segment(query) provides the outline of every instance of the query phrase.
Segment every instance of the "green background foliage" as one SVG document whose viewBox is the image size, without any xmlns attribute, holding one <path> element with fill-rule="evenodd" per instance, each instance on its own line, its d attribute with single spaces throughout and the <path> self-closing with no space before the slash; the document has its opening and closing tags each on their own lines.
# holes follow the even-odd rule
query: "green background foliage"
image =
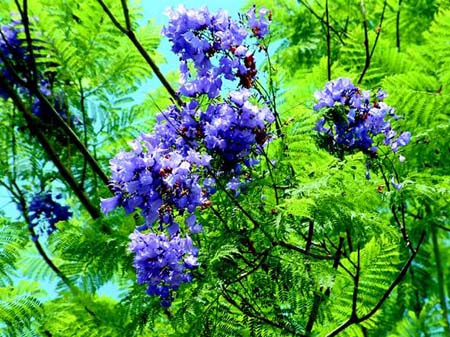
<svg viewBox="0 0 450 337">
<path fill-rule="evenodd" d="M 223 192 L 212 197 L 216 212 L 204 211 L 197 213 L 205 232 L 192 237 L 200 250 L 200 267 L 194 272 L 195 282 L 181 286 L 170 309 L 162 309 L 158 299 L 146 295 L 145 287 L 137 284 L 127 237 L 142 221 L 137 214 L 126 216 L 123 210 L 116 210 L 106 217 L 92 216 L 83 206 L 73 188 L 63 179 L 13 101 L 0 101 L 0 190 L 14 205 L 0 214 L 0 336 L 345 336 L 449 336 L 450 250 L 449 232 L 450 174 L 450 3 L 445 0 L 416 1 L 408 0 L 325 1 L 257 0 L 242 6 L 261 5 L 272 10 L 273 20 L 268 40 L 270 60 L 260 61 L 261 80 L 272 95 L 283 122 L 283 134 L 267 147 L 268 156 L 276 165 L 264 160 L 252 173 L 254 179 L 237 199 L 232 200 Z M 40 47 L 35 63 L 52 77 L 53 92 L 63 92 L 71 115 L 84 122 L 75 132 L 103 170 L 108 172 L 108 161 L 141 132 L 150 133 L 155 114 L 172 102 L 164 88 L 154 85 L 152 70 L 126 34 L 117 29 L 96 0 L 33 0 L 28 3 L 33 44 Z M 393 125 L 412 134 L 412 142 L 401 151 L 407 160 L 401 163 L 393 153 L 374 160 L 371 180 L 365 180 L 365 157 L 360 153 L 337 158 L 318 146 L 313 129 L 318 116 L 312 109 L 315 93 L 327 83 L 329 71 L 332 78 L 349 77 L 366 89 L 383 88 L 389 95 L 387 101 L 402 118 Z M 70 170 L 80 189 L 95 208 L 110 192 L 83 155 L 57 125 L 40 125 L 62 164 Z M 74 214 L 70 220 L 57 223 L 58 230 L 48 238 L 41 238 L 38 245 L 31 240 L 26 217 L 14 215 L 11 209 L 28 201 L 34 193 L 45 191 L 61 192 Z M 160 28 L 152 21 L 142 24 L 142 9 L 135 2 L 129 4 L 131 27 L 137 40 L 158 66 L 166 59 L 156 50 L 160 42 Z M 3 1 L 0 5 L 0 24 L 7 24 L 21 2 Z M 121 25 L 126 26 L 120 1 L 104 1 Z M 392 188 L 389 181 L 396 174 L 403 187 L 400 191 Z M 137 92 L 147 85 L 145 97 L 137 100 Z M 176 87 L 177 73 L 166 77 Z M 372 54 L 367 68 L 367 50 Z M 29 106 L 31 97 L 23 100 Z"/>
</svg>

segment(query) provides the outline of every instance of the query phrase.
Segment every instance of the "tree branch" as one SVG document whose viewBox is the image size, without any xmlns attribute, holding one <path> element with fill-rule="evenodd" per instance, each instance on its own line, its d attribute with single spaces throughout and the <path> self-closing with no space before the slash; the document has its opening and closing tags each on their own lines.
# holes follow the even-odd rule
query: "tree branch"
<svg viewBox="0 0 450 337">
<path fill-rule="evenodd" d="M 357 83 L 359 85 L 362 81 L 367 70 L 369 69 L 372 57 L 376 48 L 382 28 L 382 24 L 384 20 L 384 17 L 387 4 L 387 0 L 384 1 L 382 12 L 380 17 L 380 21 L 376 32 L 376 36 L 371 50 L 369 50 L 368 26 L 366 8 L 363 0 L 361 0 L 360 5 L 361 7 L 361 11 L 363 19 L 364 36 L 365 38 L 364 42 L 365 52 L 365 65 Z"/>
<path fill-rule="evenodd" d="M 153 71 L 159 80 L 166 90 L 174 100 L 179 106 L 183 106 L 184 104 L 176 92 L 161 72 L 159 68 L 145 49 L 142 45 L 137 39 L 133 31 L 122 26 L 118 21 L 114 15 L 110 10 L 103 0 L 97 0 L 103 10 L 110 19 L 116 28 L 118 28 L 123 34 L 127 36 Z"/>
<path fill-rule="evenodd" d="M 321 255 L 310 252 L 302 248 L 289 243 L 284 241 L 278 241 L 273 245 L 278 245 L 284 248 L 298 252 L 306 256 L 319 260 L 334 260 L 335 258 L 334 256 L 330 255 Z"/>
<path fill-rule="evenodd" d="M 27 52 L 29 53 L 30 59 L 31 69 L 32 81 L 33 85 L 36 85 L 38 80 L 36 62 L 34 55 L 34 51 L 33 49 L 31 36 L 29 22 L 28 9 L 28 5 L 27 0 L 23 0 L 23 9 L 20 5 L 18 0 L 15 0 L 15 3 L 20 14 L 24 28 L 26 38 L 27 46 Z"/>
<path fill-rule="evenodd" d="M 93 170 L 101 179 L 107 187 L 110 181 L 98 163 L 71 128 L 55 109 L 53 106 L 41 92 L 37 86 L 31 83 L 24 83 L 9 61 L 0 50 L 0 58 L 7 68 L 11 73 L 16 81 L 28 89 L 29 89 L 32 94 L 36 96 L 47 111 L 49 111 L 52 116 L 62 130 L 79 150 L 90 165 Z M 11 87 L 6 79 L 4 77 L 3 79 L 14 93 L 14 94 L 20 101 L 20 98 Z"/>
<path fill-rule="evenodd" d="M 36 233 L 30 219 L 28 215 L 28 208 L 24 194 L 15 181 L 9 181 L 12 185 L 8 190 L 17 198 L 22 210 L 22 214 L 28 226 L 28 229 L 31 235 L 32 240 L 39 254 L 52 271 L 71 289 L 73 288 L 73 285 L 69 278 L 59 269 L 47 254 L 42 246 L 39 241 Z"/>
<path fill-rule="evenodd" d="M 365 4 L 363 0 L 360 1 L 361 12 L 363 19 L 364 38 L 365 58 L 365 64 L 361 74 L 357 83 L 358 85 L 361 84 L 363 78 L 366 72 L 370 66 L 370 55 L 369 46 L 368 29 L 367 16 L 366 11 Z"/>
<path fill-rule="evenodd" d="M 402 0 L 399 0 L 398 3 L 398 7 L 396 19 L 396 44 L 398 52 L 402 51 L 401 50 L 400 45 L 400 16 Z"/>
<path fill-rule="evenodd" d="M 391 284 L 377 303 L 368 313 L 364 315 L 359 318 L 353 316 L 339 326 L 333 331 L 326 335 L 326 337 L 331 337 L 336 336 L 350 326 L 354 324 L 358 324 L 372 317 L 381 307 L 395 288 L 399 285 L 405 276 L 412 262 L 416 256 L 424 239 L 425 235 L 425 231 L 423 231 L 419 240 L 419 242 L 416 248 L 404 265 L 399 273 L 395 279 Z"/>
<path fill-rule="evenodd" d="M 310 13 L 320 21 L 320 22 L 328 27 L 327 29 L 329 29 L 334 32 L 342 44 L 342 45 L 346 45 L 344 41 L 337 30 L 330 24 L 324 21 L 322 17 L 317 14 L 308 4 L 306 1 L 302 0 L 298 0 L 298 2 L 305 6 Z M 346 32 L 342 31 L 341 33 L 345 36 L 347 36 Z"/>
<path fill-rule="evenodd" d="M 379 24 L 377 28 L 375 40 L 370 53 L 370 58 L 372 58 L 378 41 L 380 35 L 382 30 L 382 24 L 384 20 L 385 11 L 387 6 L 387 0 L 384 1 L 384 2 Z"/>
<path fill-rule="evenodd" d="M 62 177 L 70 187 L 83 205 L 94 220 L 100 217 L 100 211 L 93 205 L 80 187 L 71 173 L 65 166 L 58 157 L 56 152 L 45 135 L 41 132 L 39 124 L 25 106 L 21 99 L 17 94 L 3 74 L 0 74 L 0 84 L 7 92 L 13 101 L 14 104 L 23 115 L 26 121 L 31 134 L 37 138 L 47 155 L 57 168 Z"/>
</svg>

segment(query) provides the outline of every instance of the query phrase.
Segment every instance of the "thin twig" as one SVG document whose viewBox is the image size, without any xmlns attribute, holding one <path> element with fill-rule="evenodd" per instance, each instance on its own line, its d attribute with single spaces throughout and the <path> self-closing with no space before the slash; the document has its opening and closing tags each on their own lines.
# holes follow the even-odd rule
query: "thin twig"
<svg viewBox="0 0 450 337">
<path fill-rule="evenodd" d="M 274 191 L 275 201 L 276 205 L 279 205 L 280 201 L 279 193 L 278 190 L 278 186 L 275 180 L 275 178 L 273 174 L 272 165 L 273 165 L 268 156 L 265 150 L 261 146 L 261 150 L 260 152 L 264 157 L 266 161 L 267 165 L 267 170 L 268 168 L 270 178 L 272 183 L 272 186 Z"/>
<path fill-rule="evenodd" d="M 230 293 L 238 296 L 243 299 L 238 293 L 230 291 L 224 287 L 222 289 L 222 297 L 229 303 L 244 314 L 248 316 L 259 320 L 264 323 L 295 335 L 298 334 L 294 331 L 281 324 L 276 321 L 271 320 L 259 313 L 251 306 L 249 302 L 245 300 L 245 303 L 249 308 L 244 307 L 237 303 L 229 294 Z M 251 308 L 252 310 L 248 309 Z"/>
<path fill-rule="evenodd" d="M 361 0 L 360 4 L 361 8 L 361 11 L 363 19 L 364 37 L 365 57 L 365 64 L 361 74 L 357 83 L 360 85 L 366 73 L 370 66 L 372 58 L 380 36 L 382 28 L 382 24 L 384 20 L 384 17 L 387 4 L 387 0 L 385 0 L 380 18 L 380 21 L 376 32 L 376 36 L 373 44 L 371 50 L 369 50 L 368 26 L 366 9 L 365 4 L 363 0 Z"/>
<path fill-rule="evenodd" d="M 277 109 L 277 103 L 275 87 L 273 81 L 273 67 L 271 61 L 270 55 L 267 46 L 264 50 L 268 64 L 269 80 L 269 88 L 270 94 L 266 90 L 263 85 L 260 84 L 258 80 L 255 81 L 258 86 L 255 86 L 255 88 L 260 94 L 264 99 L 264 95 L 260 93 L 261 88 L 265 92 L 266 96 L 270 103 L 271 108 L 275 118 L 275 124 L 277 137 L 282 138 L 284 137 L 281 126 L 282 124 L 280 115 Z"/>
<path fill-rule="evenodd" d="M 397 214 L 396 206 L 397 205 L 393 204 L 390 209 L 395 221 L 398 226 L 408 249 L 413 253 L 414 253 L 414 248 L 407 232 L 406 229 L 405 216 L 404 218 L 405 211 L 406 210 L 402 209 L 402 222 L 399 218 Z M 386 175 L 384 171 L 383 166 L 379 161 L 378 165 L 387 189 L 389 193 L 391 191 L 390 186 L 390 184 Z"/>
<path fill-rule="evenodd" d="M 325 297 L 321 294 L 322 288 L 320 292 L 315 292 L 314 295 L 313 304 L 311 310 L 305 329 L 306 334 L 304 337 L 310 336 L 315 322 L 317 320 L 320 306 L 324 299 L 329 297 L 331 293 L 331 287 L 328 287 L 324 293 Z M 344 239 L 343 237 L 340 237 L 339 245 L 334 258 L 333 267 L 336 271 L 339 265 L 341 265 L 340 261 L 342 254 Z"/>
</svg>

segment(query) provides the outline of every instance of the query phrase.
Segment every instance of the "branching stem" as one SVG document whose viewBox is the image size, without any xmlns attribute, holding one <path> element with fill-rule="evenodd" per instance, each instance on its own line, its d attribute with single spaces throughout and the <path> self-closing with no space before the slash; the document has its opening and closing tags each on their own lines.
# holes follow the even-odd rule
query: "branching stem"
<svg viewBox="0 0 450 337">
<path fill-rule="evenodd" d="M 331 337 L 336 336 L 350 326 L 354 324 L 358 324 L 363 322 L 372 317 L 381 307 L 395 288 L 399 285 L 405 276 L 412 262 L 416 256 L 424 239 L 425 235 L 425 231 L 423 231 L 419 240 L 419 242 L 414 251 L 406 262 L 397 276 L 374 307 L 366 314 L 360 317 L 352 315 L 350 318 L 328 334 L 327 333 L 326 337 Z"/>
</svg>

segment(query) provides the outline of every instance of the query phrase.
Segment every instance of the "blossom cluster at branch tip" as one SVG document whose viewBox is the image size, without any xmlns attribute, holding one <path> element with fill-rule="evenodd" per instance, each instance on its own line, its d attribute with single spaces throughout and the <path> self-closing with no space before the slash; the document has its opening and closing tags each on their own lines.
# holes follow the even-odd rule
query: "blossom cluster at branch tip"
<svg viewBox="0 0 450 337">
<path fill-rule="evenodd" d="M 259 42 L 268 31 L 268 13 L 265 9 L 257 12 L 253 6 L 239 22 L 232 20 L 224 10 L 212 15 L 205 6 L 198 10 L 189 10 L 181 5 L 176 10 L 168 9 L 170 22 L 162 31 L 173 44 L 172 51 L 180 56 L 181 87 L 179 93 L 190 98 L 180 107 L 173 105 L 156 115 L 156 125 L 151 133 L 141 135 L 131 143 L 131 150 L 118 153 L 110 162 L 112 173 L 110 184 L 114 197 L 102 200 L 101 207 L 105 214 L 118 207 L 123 207 L 127 214 L 139 210 L 145 222 L 131 236 L 130 250 L 135 254 L 134 265 L 138 275 L 138 283 L 147 284 L 147 293 L 161 297 L 161 305 L 169 306 L 173 298 L 173 293 L 182 282 L 189 282 L 192 278 L 190 270 L 197 265 L 197 252 L 189 236 L 203 230 L 197 219 L 197 213 L 212 206 L 211 197 L 220 185 L 238 196 L 245 182 L 250 179 L 250 169 L 258 163 L 258 157 L 266 144 L 271 140 L 270 126 L 275 119 L 269 108 L 256 106 L 251 89 L 257 72 L 254 57 L 247 39 L 252 38 Z M 225 80 L 232 81 L 239 79 L 236 90 L 225 91 L 222 85 Z"/>
<path fill-rule="evenodd" d="M 28 215 L 31 227 L 36 229 L 38 226 L 41 232 L 45 232 L 48 235 L 52 234 L 56 229 L 55 224 L 60 221 L 66 221 L 72 216 L 72 212 L 70 212 L 68 206 L 64 206 L 55 200 L 53 198 L 51 193 L 47 193 L 43 194 L 36 194 L 32 199 L 28 208 Z M 56 195 L 55 199 L 60 199 L 62 195 Z"/>
<path fill-rule="evenodd" d="M 395 114 L 394 109 L 382 101 L 388 95 L 380 89 L 376 92 L 375 97 L 371 97 L 371 92 L 357 87 L 347 78 L 339 78 L 326 84 L 323 91 L 316 92 L 315 97 L 317 101 L 313 109 L 321 112 L 323 116 L 316 124 L 316 128 L 326 145 L 331 151 L 341 153 L 360 150 L 374 157 L 378 155 L 378 144 L 374 138 L 379 135 L 384 136 L 382 143 L 390 147 L 393 152 L 397 152 L 399 148 L 408 144 L 411 137 L 410 132 L 404 132 L 399 135 L 391 128 L 390 117 L 396 120 L 400 117 Z"/>
<path fill-rule="evenodd" d="M 177 290 L 181 283 L 185 282 L 189 282 L 193 279 L 190 271 L 198 265 L 197 258 L 197 249 L 193 246 L 192 239 L 188 236 L 181 238 L 177 235 L 170 238 L 163 234 L 148 233 L 144 234 L 136 230 L 135 232 L 130 235 L 131 242 L 129 248 L 135 254 L 134 265 L 137 272 L 137 278 L 138 284 L 147 284 L 147 293 L 150 295 L 158 295 L 161 299 L 161 305 L 165 307 L 169 307 L 172 301 L 172 291 Z"/>
<path fill-rule="evenodd" d="M 256 78 L 257 72 L 254 54 L 257 49 L 261 48 L 260 41 L 268 32 L 270 12 L 263 8 L 257 13 L 254 5 L 239 22 L 231 19 L 225 11 L 221 10 L 216 13 L 211 13 L 205 6 L 198 10 L 186 9 L 183 5 L 179 5 L 176 9 L 170 8 L 166 12 L 170 20 L 168 25 L 164 27 L 162 33 L 172 42 L 172 51 L 180 56 L 180 94 L 189 97 L 195 97 L 204 93 L 210 98 L 214 98 L 220 95 L 225 80 L 232 81 L 238 79 L 241 86 L 245 88 L 251 88 Z M 256 41 L 248 41 L 254 37 Z"/>
</svg>

